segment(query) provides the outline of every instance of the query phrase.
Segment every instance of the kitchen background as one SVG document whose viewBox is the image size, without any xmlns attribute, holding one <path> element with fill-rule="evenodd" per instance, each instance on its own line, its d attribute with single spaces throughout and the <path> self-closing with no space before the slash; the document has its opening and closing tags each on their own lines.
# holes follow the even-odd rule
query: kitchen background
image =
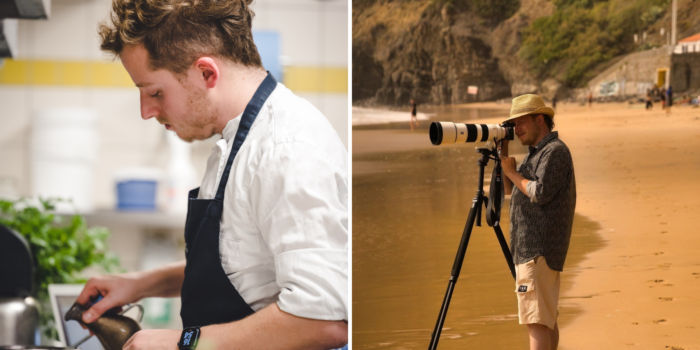
<svg viewBox="0 0 700 350">
<path fill-rule="evenodd" d="M 49 20 L 5 19 L 1 25 L 12 58 L 0 59 L 0 199 L 39 195 L 73 196 L 74 204 L 62 210 L 77 209 L 86 216 L 89 225 L 105 226 L 111 230 L 110 249 L 118 255 L 122 267 L 129 271 L 148 269 L 183 258 L 184 207 L 172 204 L 183 196 L 183 188 L 196 187 L 203 174 L 207 158 L 219 137 L 188 144 L 168 136 L 164 128 L 154 121 L 143 121 L 140 116 L 138 91 L 119 62 L 100 51 L 96 25 L 109 14 L 110 0 L 53 0 L 47 6 L 50 10 Z M 253 24 L 256 42 L 261 52 L 265 67 L 294 92 L 314 104 L 329 120 L 346 146 L 348 142 L 348 0 L 255 0 L 252 6 L 256 14 Z M 145 327 L 180 328 L 179 299 L 146 299 Z M 144 192 L 132 191 L 150 182 L 156 184 L 155 201 L 140 197 Z M 117 193 L 117 183 L 121 183 L 121 198 Z"/>
</svg>

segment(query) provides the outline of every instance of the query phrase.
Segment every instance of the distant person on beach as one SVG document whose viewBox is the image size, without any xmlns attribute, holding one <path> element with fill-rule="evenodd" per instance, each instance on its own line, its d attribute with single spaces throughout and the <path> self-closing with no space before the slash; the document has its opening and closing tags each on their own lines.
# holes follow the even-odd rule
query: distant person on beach
<svg viewBox="0 0 700 350">
<path fill-rule="evenodd" d="M 515 123 L 515 133 L 523 145 L 529 146 L 529 152 L 517 169 L 514 157 L 508 157 L 508 141 L 504 141 L 501 150 L 505 194 L 513 193 L 510 204 L 510 224 L 511 250 L 516 268 L 516 290 L 519 313 L 519 323 L 527 325 L 531 350 L 557 349 L 559 338 L 557 319 L 560 284 L 560 273 L 563 269 L 570 241 L 576 200 L 576 188 L 573 163 L 569 149 L 558 137 L 558 132 L 553 131 L 555 110 L 547 107 L 540 96 L 529 94 L 513 98 L 510 116 L 507 120 Z"/>
<path fill-rule="evenodd" d="M 665 94 L 666 100 L 666 112 L 667 114 L 670 113 L 671 108 L 673 104 L 673 97 L 672 86 L 669 85 L 668 89 L 667 89 Z"/>
<path fill-rule="evenodd" d="M 660 98 L 662 106 L 662 109 L 665 109 L 666 107 L 666 91 L 665 89 L 661 89 L 659 93 Z"/>
<path fill-rule="evenodd" d="M 414 129 L 413 122 L 415 118 L 416 126 L 417 128 L 419 125 L 418 120 L 416 115 L 417 113 L 417 105 L 414 100 L 415 99 L 411 99 L 410 102 L 412 107 L 411 108 L 411 115 L 410 124 L 412 132 Z"/>
<path fill-rule="evenodd" d="M 553 96 L 552 103 L 552 107 L 555 111 L 556 109 L 556 104 L 557 100 L 556 95 L 554 98 Z"/>
<path fill-rule="evenodd" d="M 588 100 L 589 108 L 592 107 L 593 96 L 591 91 L 590 93 L 589 91 Z"/>
<path fill-rule="evenodd" d="M 652 97 L 652 93 L 651 89 L 647 89 L 647 93 L 645 99 L 645 109 L 647 109 L 648 110 L 653 108 Z"/>
</svg>

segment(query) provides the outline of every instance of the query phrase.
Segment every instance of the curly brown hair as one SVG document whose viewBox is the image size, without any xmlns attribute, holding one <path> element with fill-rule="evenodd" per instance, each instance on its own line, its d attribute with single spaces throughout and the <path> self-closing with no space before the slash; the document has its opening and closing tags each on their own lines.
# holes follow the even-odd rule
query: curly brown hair
<svg viewBox="0 0 700 350">
<path fill-rule="evenodd" d="M 149 66 L 151 70 L 166 69 L 181 76 L 200 56 L 213 56 L 226 59 L 245 66 L 262 67 L 261 59 L 253 40 L 252 29 L 252 20 L 255 13 L 248 7 L 253 0 L 113 0 L 110 20 L 99 24 L 99 33 L 102 39 L 101 50 L 119 55 L 126 45 L 143 45 L 149 54 Z"/>
</svg>

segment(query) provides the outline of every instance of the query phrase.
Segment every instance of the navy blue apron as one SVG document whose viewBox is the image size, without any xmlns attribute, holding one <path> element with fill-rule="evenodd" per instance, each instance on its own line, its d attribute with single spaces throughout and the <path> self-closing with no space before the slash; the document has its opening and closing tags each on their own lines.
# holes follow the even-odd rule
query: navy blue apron
<svg viewBox="0 0 700 350">
<path fill-rule="evenodd" d="M 234 158 L 245 140 L 251 127 L 264 103 L 278 84 L 275 79 L 269 72 L 244 110 L 233 144 L 214 199 L 198 199 L 199 187 L 189 192 L 188 210 L 185 229 L 186 257 L 185 277 L 181 292 L 181 316 L 184 327 L 201 327 L 214 324 L 227 323 L 239 320 L 254 313 L 232 284 L 222 267 L 219 249 L 220 225 L 224 200 L 224 194 Z"/>
</svg>

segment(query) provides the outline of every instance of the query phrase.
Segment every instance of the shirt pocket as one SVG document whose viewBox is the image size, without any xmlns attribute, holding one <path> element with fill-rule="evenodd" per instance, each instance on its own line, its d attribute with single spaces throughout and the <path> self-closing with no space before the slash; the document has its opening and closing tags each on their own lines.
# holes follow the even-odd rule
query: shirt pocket
<svg viewBox="0 0 700 350">
<path fill-rule="evenodd" d="M 219 244 L 220 260 L 225 273 L 228 275 L 236 272 L 241 270 L 240 261 L 240 253 L 242 241 L 223 237 L 220 237 Z"/>
</svg>

